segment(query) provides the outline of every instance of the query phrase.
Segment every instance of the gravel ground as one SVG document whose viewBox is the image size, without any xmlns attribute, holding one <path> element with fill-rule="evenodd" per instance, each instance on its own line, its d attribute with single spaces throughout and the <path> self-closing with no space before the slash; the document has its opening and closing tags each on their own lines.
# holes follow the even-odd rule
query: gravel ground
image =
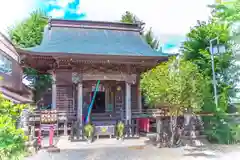
<svg viewBox="0 0 240 160">
<path fill-rule="evenodd" d="M 26 158 L 26 160 L 211 160 L 220 160 L 239 159 L 236 157 L 240 157 L 240 146 L 226 146 L 213 145 L 203 148 L 191 148 L 187 147 L 179 148 L 162 148 L 160 149 L 152 146 L 132 147 L 119 147 L 92 149 L 67 150 L 63 150 L 59 153 L 48 153 L 43 150 L 39 151 L 38 154 L 32 157 Z"/>
</svg>

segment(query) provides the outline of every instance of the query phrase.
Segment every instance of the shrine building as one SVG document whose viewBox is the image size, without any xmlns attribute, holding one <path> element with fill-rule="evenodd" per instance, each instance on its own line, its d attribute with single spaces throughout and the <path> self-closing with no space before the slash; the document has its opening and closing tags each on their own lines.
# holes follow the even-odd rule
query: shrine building
<svg viewBox="0 0 240 160">
<path fill-rule="evenodd" d="M 50 90 L 50 97 L 51 108 L 61 111 L 76 113 L 76 119 L 82 121 L 82 117 L 86 115 L 86 110 L 91 102 L 97 81 L 100 80 L 100 84 L 94 102 L 92 112 L 92 117 L 96 121 L 100 114 L 104 120 L 109 119 L 113 121 L 120 119 L 127 123 L 131 121 L 132 117 L 132 111 L 136 111 L 141 112 L 142 108 L 142 97 L 139 85 L 140 81 L 140 74 L 154 67 L 158 64 L 168 59 L 168 54 L 153 50 L 141 36 L 142 28 L 141 24 L 133 24 L 114 22 L 84 21 L 50 19 L 48 24 L 45 28 L 41 44 L 32 48 L 18 48 L 17 51 L 21 56 L 22 61 L 24 65 L 35 69 L 44 74 L 51 74 L 53 79 L 52 86 Z"/>
</svg>

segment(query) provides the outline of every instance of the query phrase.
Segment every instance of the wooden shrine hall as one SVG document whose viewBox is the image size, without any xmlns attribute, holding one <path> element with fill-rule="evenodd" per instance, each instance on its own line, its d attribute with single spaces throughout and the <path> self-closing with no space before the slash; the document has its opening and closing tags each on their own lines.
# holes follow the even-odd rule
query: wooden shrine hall
<svg viewBox="0 0 240 160">
<path fill-rule="evenodd" d="M 131 123 L 132 111 L 135 110 L 141 112 L 142 108 L 142 99 L 139 85 L 140 79 L 140 74 L 145 71 L 168 59 L 168 54 L 162 53 L 154 50 L 141 38 L 141 24 L 133 24 L 113 22 L 85 21 L 80 21 L 53 19 L 49 19 L 48 27 L 46 25 L 43 35 L 43 39 L 40 45 L 32 48 L 16 49 L 20 55 L 25 66 L 31 67 L 36 69 L 43 74 L 51 74 L 53 79 L 51 91 L 51 108 L 61 111 L 76 113 L 76 118 L 82 123 L 82 119 L 86 114 L 87 109 L 91 101 L 96 85 L 97 80 L 100 80 L 100 83 L 93 106 L 92 113 L 92 121 L 97 124 L 102 119 L 96 119 L 100 115 L 106 119 L 117 120 L 122 120 L 127 123 Z"/>
</svg>

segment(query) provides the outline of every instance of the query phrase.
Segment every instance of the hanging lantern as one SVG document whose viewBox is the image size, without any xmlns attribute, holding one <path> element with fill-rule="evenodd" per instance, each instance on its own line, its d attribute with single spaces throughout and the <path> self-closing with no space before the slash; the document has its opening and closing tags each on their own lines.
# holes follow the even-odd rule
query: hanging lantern
<svg viewBox="0 0 240 160">
<path fill-rule="evenodd" d="M 117 89 L 117 91 L 121 91 L 121 86 L 118 86 Z"/>
</svg>

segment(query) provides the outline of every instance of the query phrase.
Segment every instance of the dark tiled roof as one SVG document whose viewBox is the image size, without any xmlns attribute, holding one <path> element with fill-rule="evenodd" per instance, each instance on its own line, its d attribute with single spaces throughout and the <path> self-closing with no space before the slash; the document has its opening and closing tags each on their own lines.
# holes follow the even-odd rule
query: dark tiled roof
<svg viewBox="0 0 240 160">
<path fill-rule="evenodd" d="M 38 52 L 45 53 L 58 53 L 81 54 L 106 55 L 112 55 L 135 56 L 168 56 L 168 54 L 163 53 L 155 51 L 143 40 L 138 29 L 134 30 L 133 26 L 129 26 L 133 28 L 127 29 L 122 28 L 120 29 L 113 29 L 109 28 L 100 26 L 100 28 L 88 27 L 79 27 L 59 26 L 52 24 L 50 31 L 46 26 L 44 33 L 43 40 L 41 45 L 31 48 L 27 48 L 23 50 L 25 50 L 40 53 Z M 106 25 L 106 22 L 103 24 Z M 93 24 L 96 26 L 96 23 Z"/>
</svg>

